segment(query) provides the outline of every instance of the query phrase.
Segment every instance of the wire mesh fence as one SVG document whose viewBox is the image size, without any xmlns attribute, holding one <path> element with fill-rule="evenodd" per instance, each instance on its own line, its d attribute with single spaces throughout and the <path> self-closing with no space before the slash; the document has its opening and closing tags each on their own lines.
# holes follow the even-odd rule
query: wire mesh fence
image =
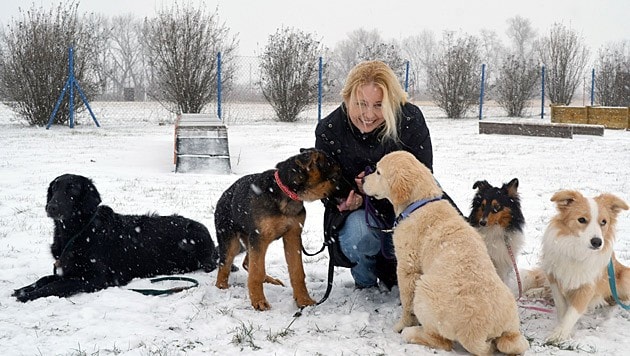
<svg viewBox="0 0 630 356">
<path fill-rule="evenodd" d="M 202 112 L 217 114 L 220 108 L 222 121 L 227 124 L 252 123 L 262 123 L 276 120 L 277 116 L 272 106 L 265 100 L 261 87 L 260 57 L 252 56 L 238 56 L 234 63 L 235 67 L 234 76 L 223 86 L 220 103 L 217 99 L 205 106 Z M 99 121 L 112 117 L 122 118 L 130 123 L 146 121 L 166 124 L 175 122 L 176 114 L 154 100 L 146 93 L 146 89 L 129 87 L 121 91 L 100 93 L 90 104 Z M 411 102 L 425 109 L 425 116 L 441 118 L 447 115 L 435 105 L 427 95 L 426 86 L 422 81 L 421 70 L 414 66 L 407 65 L 407 70 L 411 69 L 412 73 L 406 73 L 400 79 L 401 85 L 407 87 Z M 337 87 L 325 88 L 326 95 L 322 96 L 321 102 L 313 102 L 297 117 L 300 122 L 309 121 L 316 122 L 320 116 L 324 117 L 341 103 L 339 83 L 343 83 L 343 78 L 336 78 Z M 490 118 L 506 116 L 506 111 L 494 102 L 492 86 L 487 85 L 483 101 L 483 111 L 480 116 L 479 103 L 467 112 L 466 117 Z M 541 117 L 541 113 L 548 117 L 550 111 L 547 104 L 543 102 L 540 86 L 537 95 L 530 99 L 523 113 L 523 117 Z M 590 105 L 590 79 L 585 77 L 583 86 L 575 94 L 574 105 Z M 0 115 L 15 121 L 20 121 L 19 117 L 3 104 L 0 108 Z M 81 112 L 82 107 L 78 107 L 79 111 L 76 116 L 77 123 L 89 124 L 92 120 L 86 112 Z M 499 74 L 491 68 L 487 68 L 487 77 L 494 78 Z"/>
</svg>

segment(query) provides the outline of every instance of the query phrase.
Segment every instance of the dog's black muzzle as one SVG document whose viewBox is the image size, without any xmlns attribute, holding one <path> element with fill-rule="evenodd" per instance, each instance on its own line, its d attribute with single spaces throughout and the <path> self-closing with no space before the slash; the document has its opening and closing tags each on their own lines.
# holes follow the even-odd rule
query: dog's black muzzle
<svg viewBox="0 0 630 356">
<path fill-rule="evenodd" d="M 591 247 L 589 248 L 596 250 L 600 249 L 601 248 L 603 244 L 603 240 L 599 237 L 592 237 L 590 241 Z"/>
</svg>

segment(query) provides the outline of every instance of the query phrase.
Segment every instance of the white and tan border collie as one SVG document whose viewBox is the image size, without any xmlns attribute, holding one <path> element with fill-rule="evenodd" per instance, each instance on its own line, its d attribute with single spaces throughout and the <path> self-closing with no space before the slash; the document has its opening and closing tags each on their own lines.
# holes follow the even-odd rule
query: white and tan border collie
<svg viewBox="0 0 630 356">
<path fill-rule="evenodd" d="M 571 190 L 561 190 L 552 196 L 551 201 L 556 203 L 558 214 L 552 218 L 543 236 L 541 261 L 543 269 L 549 281 L 552 293 L 557 310 L 558 324 L 547 339 L 548 343 L 556 344 L 568 339 L 576 322 L 589 308 L 614 303 L 612 297 L 607 274 L 607 266 L 612 259 L 615 270 L 615 275 L 619 297 L 622 301 L 630 299 L 630 269 L 620 264 L 615 257 L 613 249 L 615 238 L 615 227 L 618 214 L 623 210 L 629 210 L 628 204 L 612 194 L 602 194 L 592 198 L 585 197 L 579 192 Z"/>
</svg>

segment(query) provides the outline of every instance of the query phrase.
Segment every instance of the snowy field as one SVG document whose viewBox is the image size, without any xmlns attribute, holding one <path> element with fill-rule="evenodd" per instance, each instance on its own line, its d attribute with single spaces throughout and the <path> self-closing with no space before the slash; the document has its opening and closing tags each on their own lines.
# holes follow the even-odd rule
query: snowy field
<svg viewBox="0 0 630 356">
<path fill-rule="evenodd" d="M 253 116 L 251 120 L 241 119 L 228 126 L 232 174 L 220 175 L 173 172 L 173 117 L 151 107 L 136 112 L 96 102 L 95 109 L 101 129 L 83 117 L 74 129 L 57 126 L 49 130 L 25 126 L 0 104 L 0 348 L 2 355 L 432 355 L 466 354 L 461 347 L 450 353 L 407 344 L 391 329 L 400 314 L 398 289 L 385 293 L 374 290 L 354 290 L 349 269 L 337 268 L 331 297 L 320 306 L 305 309 L 301 317 L 296 317 L 291 288 L 265 284 L 264 290 L 273 308 L 265 313 L 253 310 L 247 297 L 246 274 L 242 269 L 230 276 L 231 289 L 221 291 L 214 286 L 217 271 L 186 274 L 200 281 L 200 286 L 171 296 L 148 297 L 127 289 L 150 287 L 147 279 L 135 280 L 128 286 L 65 298 L 49 297 L 25 303 L 16 302 L 11 296 L 12 291 L 52 272 L 51 244 L 53 224 L 44 211 L 47 183 L 62 173 L 82 174 L 93 179 L 104 203 L 119 213 L 136 214 L 155 212 L 164 215 L 176 213 L 203 222 L 214 235 L 213 211 L 220 194 L 240 176 L 272 168 L 275 163 L 297 153 L 299 148 L 314 146 L 315 114 L 294 124 L 278 123 Z M 518 265 L 525 267 L 537 264 L 542 233 L 555 208 L 549 200 L 554 191 L 567 188 L 577 189 L 588 195 L 611 192 L 630 203 L 630 131 L 606 130 L 604 137 L 575 135 L 573 139 L 488 135 L 478 135 L 477 118 L 448 120 L 434 107 L 423 107 L 433 139 L 435 176 L 463 211 L 468 214 L 475 180 L 485 179 L 497 186 L 517 176 L 525 219 L 527 245 Z M 555 323 L 555 315 L 519 308 L 523 331 L 532 344 L 528 355 L 627 355 L 630 348 L 630 313 L 617 306 L 593 311 L 578 322 L 573 340 L 562 348 L 543 344 Z M 321 299 L 326 288 L 327 254 L 304 258 L 308 289 L 313 299 Z M 319 202 L 305 204 L 308 212 L 302 239 L 307 250 L 315 251 L 322 245 L 322 207 Z M 619 217 L 616 253 L 622 262 L 630 265 L 630 212 L 624 210 Z M 268 273 L 289 283 L 281 242 L 274 242 L 267 256 Z M 526 118 L 521 121 L 548 122 L 548 118 Z"/>
</svg>

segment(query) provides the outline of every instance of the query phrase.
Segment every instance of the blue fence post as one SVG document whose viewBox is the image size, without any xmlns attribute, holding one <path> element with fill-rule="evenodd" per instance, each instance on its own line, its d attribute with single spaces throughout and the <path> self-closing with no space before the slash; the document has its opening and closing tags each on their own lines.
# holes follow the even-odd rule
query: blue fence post
<svg viewBox="0 0 630 356">
<path fill-rule="evenodd" d="M 594 97 L 595 79 L 595 70 L 593 67 L 592 71 L 591 86 L 591 100 L 590 105 L 593 106 L 594 104 Z"/>
<path fill-rule="evenodd" d="M 69 127 L 72 128 L 74 127 L 74 85 L 72 85 L 74 82 L 73 48 L 73 47 L 69 47 L 69 82 L 71 83 L 69 89 Z"/>
<path fill-rule="evenodd" d="M 485 79 L 485 70 L 486 64 L 482 64 L 481 86 L 480 92 L 479 107 L 479 120 L 482 120 L 483 102 L 484 95 Z"/>
<path fill-rule="evenodd" d="M 69 91 L 69 127 L 74 128 L 74 90 L 75 86 L 80 97 L 90 114 L 97 127 L 101 127 L 100 126 L 89 104 L 87 99 L 74 75 L 73 47 L 70 47 L 68 51 L 68 72 L 69 70 L 68 78 L 65 83 L 47 124 L 46 129 L 49 129 L 53 122 L 66 92 Z"/>
<path fill-rule="evenodd" d="M 219 51 L 217 55 L 217 113 L 218 117 L 222 122 L 222 114 L 221 101 L 222 90 L 221 69 L 221 52 Z"/>
<path fill-rule="evenodd" d="M 323 81 L 323 60 L 321 56 L 319 57 L 318 80 L 318 121 L 321 120 L 322 101 Z"/>
<path fill-rule="evenodd" d="M 541 71 L 541 97 L 541 119 L 545 118 L 544 117 L 545 93 L 545 67 L 543 64 Z"/>
<path fill-rule="evenodd" d="M 405 92 L 409 93 L 408 92 L 409 74 L 410 62 L 408 59 L 406 62 L 406 67 L 405 84 L 405 88 L 404 86 Z"/>
</svg>

